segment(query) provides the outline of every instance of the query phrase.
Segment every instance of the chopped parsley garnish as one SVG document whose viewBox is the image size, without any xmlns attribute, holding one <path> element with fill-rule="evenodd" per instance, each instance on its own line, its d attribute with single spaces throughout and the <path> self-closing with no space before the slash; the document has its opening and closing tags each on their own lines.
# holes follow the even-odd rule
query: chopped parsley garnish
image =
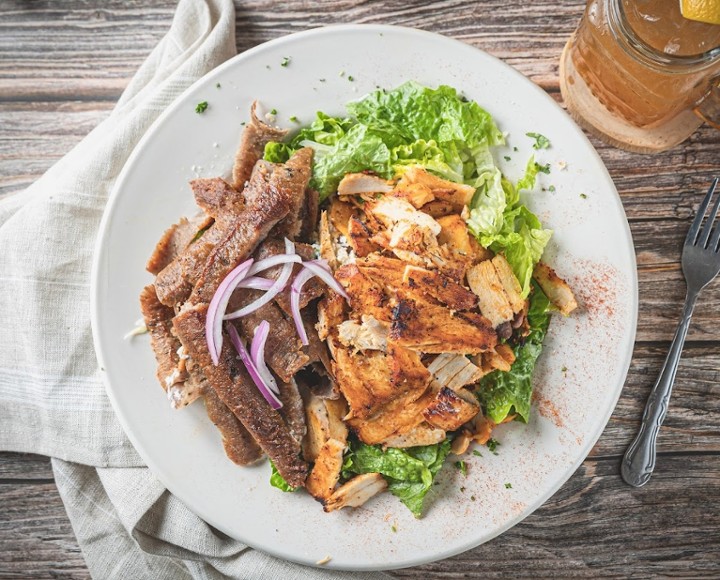
<svg viewBox="0 0 720 580">
<path fill-rule="evenodd" d="M 514 152 L 518 152 L 518 148 L 517 146 L 513 146 L 513 150 Z"/>
<path fill-rule="evenodd" d="M 292 115 L 289 119 L 289 121 L 294 122 L 299 122 L 298 118 L 294 115 Z"/>
<path fill-rule="evenodd" d="M 495 455 L 498 455 L 497 448 L 500 444 L 496 439 L 490 438 L 487 442 L 487 446 L 489 451 Z"/>
<path fill-rule="evenodd" d="M 541 149 L 545 149 L 549 148 L 551 144 L 549 139 L 543 135 L 538 133 L 529 132 L 525 134 L 536 141 L 533 145 L 533 148 L 537 150 Z"/>
<path fill-rule="evenodd" d="M 320 78 L 319 81 L 324 83 L 325 81 L 326 83 L 326 79 L 324 78 Z"/>
<path fill-rule="evenodd" d="M 472 501 L 476 501 L 476 497 L 473 495 L 472 494 L 470 498 L 471 500 Z"/>
<path fill-rule="evenodd" d="M 354 77 L 352 75 L 348 75 L 348 81 L 352 82 L 354 81 Z"/>
<path fill-rule="evenodd" d="M 219 83 L 216 83 L 216 88 L 219 88 L 217 89 L 221 88 L 221 83 L 217 82 Z"/>
<path fill-rule="evenodd" d="M 467 476 L 467 464 L 462 460 L 455 462 L 455 466 L 466 478 Z"/>
<path fill-rule="evenodd" d="M 473 451 L 473 455 L 481 457 L 483 457 L 482 453 L 476 449 L 474 450 Z"/>
<path fill-rule="evenodd" d="M 507 161 L 511 161 L 511 157 L 509 156 L 504 156 L 504 159 Z"/>
<path fill-rule="evenodd" d="M 395 524 L 391 525 L 391 531 L 395 533 L 397 532 L 397 528 Z"/>
<path fill-rule="evenodd" d="M 589 197 L 584 193 L 580 193 L 580 197 L 583 199 L 587 199 Z"/>
<path fill-rule="evenodd" d="M 566 366 L 563 366 L 561 369 L 562 372 L 565 373 L 566 373 L 568 369 L 567 368 Z"/>
<path fill-rule="evenodd" d="M 270 112 L 271 115 L 277 115 L 278 112 L 277 111 L 274 107 Z"/>
<path fill-rule="evenodd" d="M 548 191 L 553 192 L 557 191 L 556 190 L 556 187 L 554 185 L 550 185 L 548 188 Z"/>
<path fill-rule="evenodd" d="M 550 164 L 548 163 L 541 165 L 536 163 L 538 171 L 547 174 L 551 173 L 550 172 Z"/>
<path fill-rule="evenodd" d="M 510 489 L 512 488 L 512 484 L 508 482 L 504 484 L 506 489 Z"/>
<path fill-rule="evenodd" d="M 290 63 L 291 62 L 291 58 L 289 57 L 284 57 L 279 65 L 283 67 L 287 67 Z"/>
<path fill-rule="evenodd" d="M 206 101 L 202 101 L 196 105 L 195 112 L 199 114 L 203 113 L 207 110 L 208 106 L 208 102 Z"/>
</svg>

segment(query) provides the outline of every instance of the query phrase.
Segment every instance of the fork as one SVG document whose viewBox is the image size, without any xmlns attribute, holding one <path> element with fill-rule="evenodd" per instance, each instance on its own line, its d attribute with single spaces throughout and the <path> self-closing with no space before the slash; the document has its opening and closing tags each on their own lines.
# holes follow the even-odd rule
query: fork
<svg viewBox="0 0 720 580">
<path fill-rule="evenodd" d="M 687 292 L 682 317 L 659 376 L 649 396 L 643 415 L 639 432 L 626 451 L 621 466 L 621 474 L 626 483 L 635 487 L 643 486 L 650 478 L 655 466 L 657 437 L 661 426 L 665 418 L 678 365 L 694 308 L 700 291 L 715 278 L 720 270 L 720 224 L 713 230 L 713 225 L 720 206 L 720 194 L 716 199 L 704 225 L 703 219 L 720 179 L 716 177 L 701 204 L 685 239 L 682 256 L 682 269 L 687 285 Z"/>
</svg>

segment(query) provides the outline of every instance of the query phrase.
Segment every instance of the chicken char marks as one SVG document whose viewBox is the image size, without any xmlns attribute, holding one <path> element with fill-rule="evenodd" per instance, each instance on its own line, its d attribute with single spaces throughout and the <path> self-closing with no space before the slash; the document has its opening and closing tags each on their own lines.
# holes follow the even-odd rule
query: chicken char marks
<svg viewBox="0 0 720 580">
<path fill-rule="evenodd" d="M 185 348 L 194 361 L 201 366 L 210 384 L 222 402 L 230 409 L 273 462 L 281 475 L 292 486 L 303 486 L 308 472 L 308 465 L 301 457 L 300 445 L 279 413 L 272 409 L 252 382 L 250 377 L 235 353 L 226 335 L 218 366 L 213 364 L 205 339 L 205 328 L 207 305 L 192 306 L 174 318 L 173 325 L 176 333 Z"/>
</svg>

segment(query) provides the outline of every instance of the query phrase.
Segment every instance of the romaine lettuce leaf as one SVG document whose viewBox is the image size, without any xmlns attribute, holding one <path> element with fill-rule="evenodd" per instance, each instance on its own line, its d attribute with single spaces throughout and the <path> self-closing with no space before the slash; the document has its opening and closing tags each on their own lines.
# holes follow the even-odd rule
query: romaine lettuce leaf
<svg viewBox="0 0 720 580">
<path fill-rule="evenodd" d="M 343 467 L 343 476 L 347 478 L 354 474 L 371 473 L 381 473 L 387 481 L 389 491 L 398 497 L 411 511 L 417 517 L 421 517 L 424 499 L 450 451 L 451 442 L 449 438 L 440 444 L 403 449 L 389 448 L 383 451 L 380 446 L 372 446 L 356 441 L 350 442 L 350 453 L 346 456 Z"/>
<path fill-rule="evenodd" d="M 532 376 L 537 360 L 541 353 L 550 318 L 550 302 L 538 285 L 533 281 L 528 316 L 530 332 L 523 343 L 514 348 L 516 359 L 509 371 L 495 371 L 483 377 L 479 385 L 478 395 L 486 417 L 496 423 L 500 423 L 510 414 L 517 413 L 519 419 L 528 422 L 532 391 Z"/>
<path fill-rule="evenodd" d="M 270 459 L 271 473 L 270 482 L 271 486 L 275 487 L 285 492 L 293 492 L 298 489 L 289 484 L 282 476 L 277 470 L 277 469 L 273 462 Z"/>
<path fill-rule="evenodd" d="M 519 190 L 534 189 L 538 166 L 532 156 L 527 165 L 525 173 L 515 186 L 501 175 L 498 169 L 491 180 L 479 185 L 473 200 L 467 224 L 469 229 L 482 245 L 491 249 L 495 252 L 504 254 L 521 285 L 523 298 L 529 294 L 532 273 L 544 250 L 552 234 L 551 230 L 542 228 L 542 224 L 536 216 L 520 203 Z"/>
<path fill-rule="evenodd" d="M 319 112 L 314 122 L 299 132 L 289 144 L 269 143 L 265 150 L 265 160 L 282 163 L 294 151 L 306 145 L 315 149 L 312 186 L 319 191 L 321 201 L 332 195 L 344 173 L 368 170 L 373 171 L 386 178 L 402 173 L 405 167 L 412 164 L 421 165 L 430 171 L 453 181 L 472 184 L 487 172 L 496 171 L 489 147 L 503 142 L 503 136 L 489 114 L 476 103 L 465 100 L 451 87 L 427 88 L 413 82 L 408 82 L 392 91 L 377 90 L 359 101 L 348 104 L 349 118 L 334 118 Z"/>
</svg>

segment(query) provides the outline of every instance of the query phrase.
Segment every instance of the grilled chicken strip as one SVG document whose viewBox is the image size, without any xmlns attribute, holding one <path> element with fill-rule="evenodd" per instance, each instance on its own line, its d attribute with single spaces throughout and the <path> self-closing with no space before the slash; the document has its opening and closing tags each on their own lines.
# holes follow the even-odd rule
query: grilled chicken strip
<svg viewBox="0 0 720 580">
<path fill-rule="evenodd" d="M 188 308 L 173 319 L 173 326 L 177 335 L 190 356 L 201 366 L 208 381 L 219 397 L 241 422 L 273 462 L 284 479 L 294 487 L 303 486 L 308 473 L 308 465 L 300 456 L 300 446 L 279 413 L 272 409 L 254 385 L 227 338 L 224 342 L 218 366 L 213 364 L 205 339 L 205 329 L 207 310 L 207 305 L 202 304 Z"/>
</svg>

